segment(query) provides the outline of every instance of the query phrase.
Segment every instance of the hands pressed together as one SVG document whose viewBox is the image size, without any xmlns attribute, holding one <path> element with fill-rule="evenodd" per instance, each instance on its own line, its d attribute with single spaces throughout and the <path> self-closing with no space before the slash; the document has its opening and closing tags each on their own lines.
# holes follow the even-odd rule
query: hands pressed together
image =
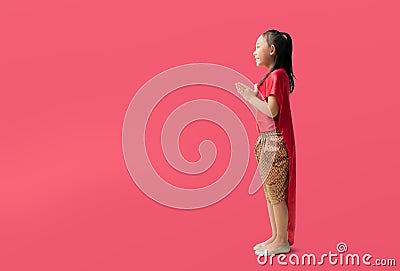
<svg viewBox="0 0 400 271">
<path fill-rule="evenodd" d="M 234 83 L 237 90 L 242 96 L 245 100 L 249 101 L 252 98 L 256 97 L 258 93 L 258 91 L 257 84 L 254 85 L 254 89 L 252 89 L 244 84 L 240 82 Z"/>
</svg>

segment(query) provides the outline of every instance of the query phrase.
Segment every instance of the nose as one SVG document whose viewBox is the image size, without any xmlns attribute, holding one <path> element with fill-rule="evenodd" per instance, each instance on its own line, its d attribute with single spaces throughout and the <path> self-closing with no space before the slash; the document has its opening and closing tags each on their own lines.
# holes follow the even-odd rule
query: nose
<svg viewBox="0 0 400 271">
<path fill-rule="evenodd" d="M 256 53 L 256 52 L 255 50 L 253 53 L 254 57 Z"/>
</svg>

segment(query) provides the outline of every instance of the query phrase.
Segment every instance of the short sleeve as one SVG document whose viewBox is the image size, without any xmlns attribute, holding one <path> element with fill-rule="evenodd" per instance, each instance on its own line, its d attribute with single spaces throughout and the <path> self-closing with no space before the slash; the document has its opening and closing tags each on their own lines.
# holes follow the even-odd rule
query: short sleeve
<svg viewBox="0 0 400 271">
<path fill-rule="evenodd" d="M 266 82 L 266 98 L 270 95 L 272 95 L 276 96 L 279 104 L 280 108 L 282 104 L 285 85 L 287 78 L 282 73 L 278 72 L 273 72 L 267 77 Z"/>
</svg>

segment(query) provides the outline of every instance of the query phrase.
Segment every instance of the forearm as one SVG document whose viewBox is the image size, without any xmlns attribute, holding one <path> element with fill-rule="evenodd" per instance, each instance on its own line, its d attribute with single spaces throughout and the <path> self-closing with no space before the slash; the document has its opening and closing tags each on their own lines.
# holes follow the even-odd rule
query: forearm
<svg viewBox="0 0 400 271">
<path fill-rule="evenodd" d="M 248 100 L 249 103 L 258 110 L 262 112 L 264 114 L 272 118 L 273 118 L 272 114 L 270 110 L 267 102 L 262 100 L 255 96 L 254 96 L 249 99 Z"/>
</svg>

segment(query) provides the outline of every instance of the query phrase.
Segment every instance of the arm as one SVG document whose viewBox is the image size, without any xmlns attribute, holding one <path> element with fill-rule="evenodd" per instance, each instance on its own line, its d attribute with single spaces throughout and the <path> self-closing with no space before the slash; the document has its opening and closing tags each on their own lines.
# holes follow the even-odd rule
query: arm
<svg viewBox="0 0 400 271">
<path fill-rule="evenodd" d="M 255 96 L 252 97 L 247 101 L 251 104 L 258 110 L 262 112 L 264 114 L 272 118 L 276 117 L 278 115 L 279 111 L 279 107 L 278 102 L 276 96 L 272 95 L 271 95 L 269 96 L 268 96 L 266 101 L 264 101 Z"/>
<path fill-rule="evenodd" d="M 241 83 L 236 83 L 236 87 L 238 91 L 243 97 L 246 100 L 254 107 L 266 115 L 272 118 L 273 118 L 278 115 L 279 111 L 279 105 L 277 99 L 277 97 L 273 95 L 268 96 L 266 100 L 267 101 L 264 101 L 260 99 L 256 96 L 258 91 L 257 87 L 253 90 Z"/>
</svg>

